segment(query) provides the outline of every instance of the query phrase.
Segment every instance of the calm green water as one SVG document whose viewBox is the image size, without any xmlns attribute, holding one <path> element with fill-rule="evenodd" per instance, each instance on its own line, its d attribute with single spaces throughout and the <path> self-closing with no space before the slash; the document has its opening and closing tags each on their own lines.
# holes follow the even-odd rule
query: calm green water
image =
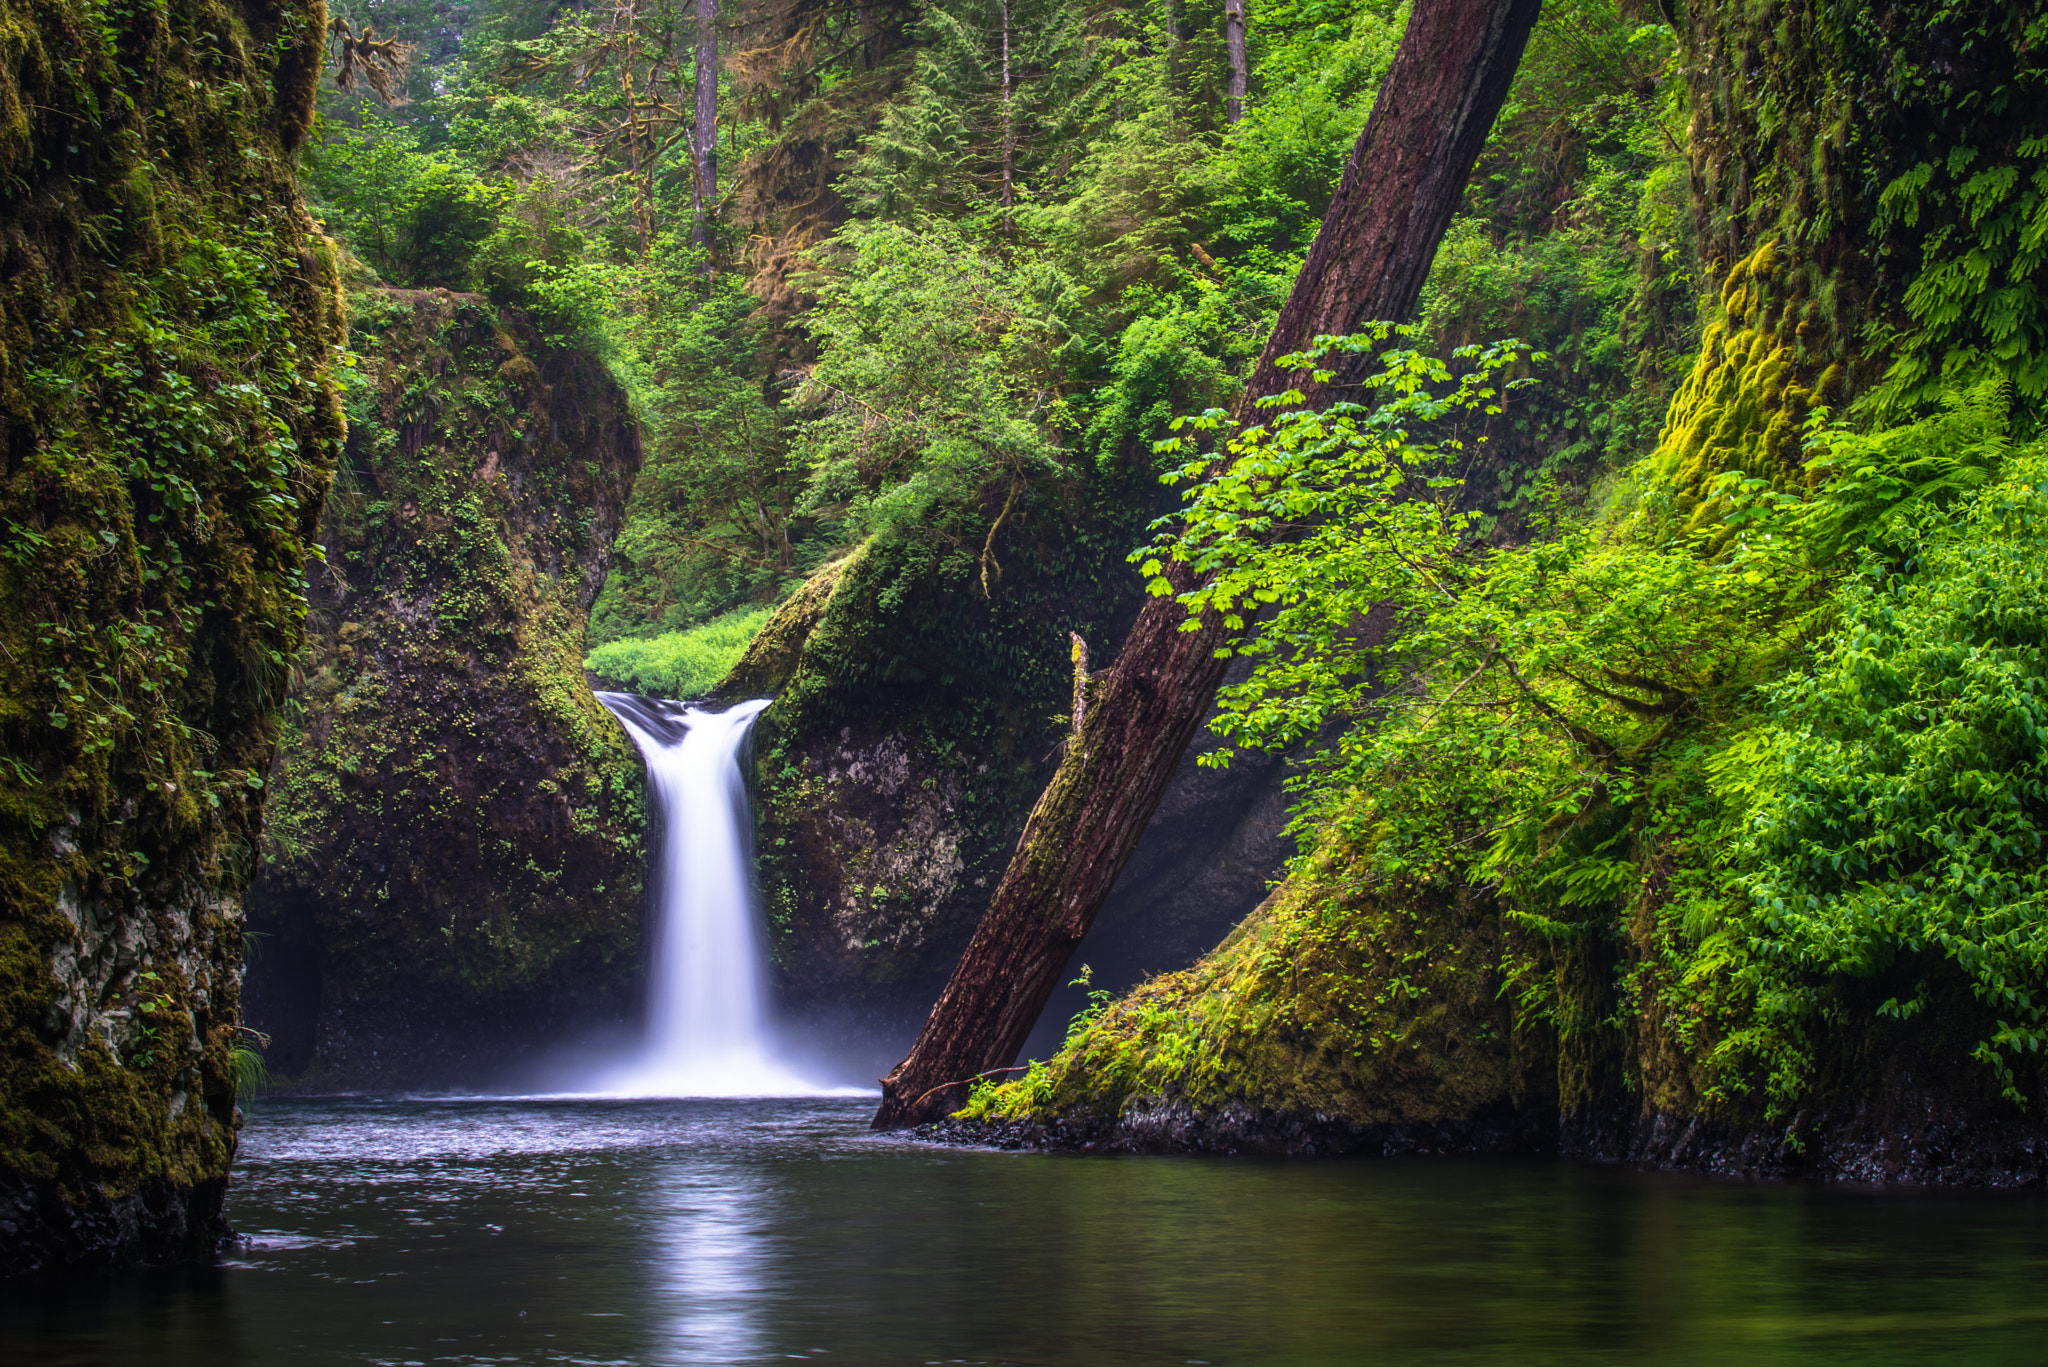
<svg viewBox="0 0 2048 1367">
<path fill-rule="evenodd" d="M 728 1362 L 1147 1364 L 2039 1363 L 2048 1359 L 2048 1202 L 2033 1196 L 1925 1195 L 1710 1183 L 1555 1163 L 1084 1158 L 934 1149 L 866 1134 L 867 1102 L 610 1102 L 324 1099 L 256 1105 L 229 1214 L 250 1245 L 218 1268 L 0 1300 L 0 1361 L 15 1367 L 55 1364 L 668 1364 Z"/>
</svg>

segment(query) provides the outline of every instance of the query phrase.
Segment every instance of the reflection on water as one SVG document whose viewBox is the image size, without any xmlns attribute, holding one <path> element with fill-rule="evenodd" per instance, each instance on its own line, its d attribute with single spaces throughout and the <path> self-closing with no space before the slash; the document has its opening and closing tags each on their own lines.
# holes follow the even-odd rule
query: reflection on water
<svg viewBox="0 0 2048 1367">
<path fill-rule="evenodd" d="M 1317 1162 L 1062 1157 L 937 1150 L 867 1135 L 862 1101 L 480 1101 L 332 1099 L 265 1102 L 254 1108 L 230 1212 L 249 1244 L 222 1266 L 0 1298 L 0 1362 L 12 1367 L 267 1367 L 271 1364 L 600 1364 L 633 1367 L 712 1362 L 1119 1364 L 1772 1364 L 2039 1363 L 2048 1323 L 2048 1203 L 2036 1196 L 1879 1193 L 1702 1182 L 1562 1164 L 1414 1160 Z"/>
<path fill-rule="evenodd" d="M 757 1174 L 711 1164 L 683 1164 L 661 1178 L 654 1196 L 656 1219 L 651 1272 L 655 1285 L 650 1304 L 662 1308 L 656 1320 L 656 1360 L 682 1362 L 744 1362 L 765 1356 L 760 1312 L 772 1293 L 770 1260 L 773 1234 L 762 1208 L 767 1198 Z"/>
</svg>

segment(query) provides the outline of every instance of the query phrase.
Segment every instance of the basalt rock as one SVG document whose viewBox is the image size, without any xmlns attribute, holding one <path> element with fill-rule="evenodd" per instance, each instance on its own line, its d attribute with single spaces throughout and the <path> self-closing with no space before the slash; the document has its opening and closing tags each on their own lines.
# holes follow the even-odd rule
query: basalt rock
<svg viewBox="0 0 2048 1367">
<path fill-rule="evenodd" d="M 327 557 L 310 571 L 312 620 L 274 783 L 272 838 L 249 904 L 252 927 L 266 935 L 250 969 L 250 1021 L 271 1036 L 270 1069 L 297 1087 L 483 1085 L 582 1029 L 617 1023 L 635 1008 L 641 966 L 644 827 L 638 758 L 581 673 L 587 612 L 601 584 L 641 449 L 622 391 L 591 354 L 545 341 L 528 321 L 472 295 L 378 290 L 354 297 L 363 383 L 353 391 L 350 441 L 321 530 Z"/>
<path fill-rule="evenodd" d="M 819 571 L 781 607 L 717 691 L 724 698 L 776 695 L 757 732 L 756 794 L 763 889 L 786 1001 L 797 1014 L 827 1017 L 885 1062 L 920 1024 L 975 924 L 1066 736 L 1065 719 L 1052 713 L 1070 697 L 1069 652 L 1059 612 L 1088 626 L 1088 615 L 1130 611 L 1134 586 L 1108 570 L 1092 596 L 1034 599 L 1026 584 L 991 602 L 928 595 L 894 611 L 876 606 L 889 573 L 863 548 Z M 1199 768 L 1190 754 L 1084 950 L 1099 986 L 1120 987 L 1191 962 L 1263 898 L 1286 853 L 1280 760 L 1254 754 L 1223 770 Z M 973 669 L 973 637 L 963 630 L 940 639 L 904 697 L 948 693 L 941 706 L 864 706 L 881 655 L 904 617 L 939 618 L 974 613 L 978 632 L 1034 641 L 1023 666 L 1003 673 Z M 1045 1018 L 1053 1035 L 1087 998 L 1074 988 L 1055 999 Z M 950 664 L 955 682 L 931 687 Z M 1114 640 L 1114 624 L 1086 634 Z"/>
<path fill-rule="evenodd" d="M 62 0 L 0 0 L 0 170 L 10 188 L 0 206 L 0 1276 L 116 1268 L 210 1253 L 235 1144 L 243 891 L 251 875 L 286 665 L 302 639 L 302 565 L 344 424 L 330 365 L 344 336 L 333 251 L 301 207 L 291 155 L 306 129 L 325 25 L 323 6 L 290 0 L 258 8 L 183 0 L 123 13 Z"/>
</svg>

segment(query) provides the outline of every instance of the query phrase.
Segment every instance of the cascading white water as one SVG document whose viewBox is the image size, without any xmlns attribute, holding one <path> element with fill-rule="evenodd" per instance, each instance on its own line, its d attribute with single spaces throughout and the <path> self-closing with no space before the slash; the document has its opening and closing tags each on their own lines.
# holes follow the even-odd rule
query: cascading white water
<svg viewBox="0 0 2048 1367">
<path fill-rule="evenodd" d="M 654 928 L 647 1034 L 637 1054 L 600 1081 L 599 1092 L 637 1096 L 748 1096 L 813 1094 L 825 1090 L 796 1075 L 784 1060 L 769 1008 L 765 945 L 749 870 L 750 813 L 738 760 L 748 732 L 767 700 L 751 701 L 717 713 L 625 694 L 601 692 L 598 696 L 641 749 L 660 816 L 661 847 L 654 862 Z"/>
</svg>

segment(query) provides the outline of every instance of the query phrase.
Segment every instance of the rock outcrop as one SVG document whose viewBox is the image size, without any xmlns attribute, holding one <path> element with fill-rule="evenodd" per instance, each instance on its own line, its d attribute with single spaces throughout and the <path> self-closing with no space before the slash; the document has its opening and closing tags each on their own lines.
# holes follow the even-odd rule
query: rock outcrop
<svg viewBox="0 0 2048 1367">
<path fill-rule="evenodd" d="M 1093 604 L 1084 599 L 1035 600 L 1027 590 L 989 604 L 951 602 L 934 593 L 895 609 L 878 608 L 884 576 L 860 549 L 821 570 L 782 606 L 718 690 L 720 697 L 777 696 L 760 724 L 756 783 L 763 890 L 787 1004 L 795 1014 L 827 1017 L 876 1066 L 892 1062 L 923 1020 L 971 933 L 1065 738 L 1064 719 L 1052 714 L 1071 690 L 1060 610 L 1083 622 L 1091 611 L 1109 617 L 1090 634 L 1112 642 L 1125 624 L 1136 584 L 1106 570 Z M 1191 752 L 1081 954 L 1095 969 L 1097 986 L 1124 988 L 1150 973 L 1186 967 L 1259 903 L 1286 854 L 1281 761 L 1261 754 L 1240 758 L 1228 771 L 1199 768 Z M 978 629 L 1034 641 L 1022 664 L 1002 676 L 974 670 L 964 631 L 942 637 L 933 662 L 902 686 L 904 699 L 946 693 L 942 706 L 861 706 L 874 695 L 875 658 L 893 645 L 906 617 L 940 620 L 972 612 L 991 619 Z M 1053 1040 L 1086 994 L 1072 988 L 1054 997 L 1043 1028 Z M 958 683 L 931 683 L 950 664 Z"/>
<path fill-rule="evenodd" d="M 273 784 L 273 824 L 263 872 L 250 894 L 250 926 L 263 935 L 250 972 L 250 1023 L 270 1036 L 270 1069 L 295 1086 L 484 1085 L 578 1029 L 617 1022 L 638 1005 L 644 861 L 641 770 L 628 739 L 591 693 L 581 669 L 586 615 L 602 581 L 641 449 L 623 394 L 594 356 L 545 341 L 528 321 L 472 295 L 375 290 L 353 297 L 361 380 L 351 391 L 350 441 L 321 529 L 327 558 L 310 571 L 312 622 Z"/>
<path fill-rule="evenodd" d="M 109 14 L 69 0 L 0 3 L 0 168 L 10 188 L 0 208 L 0 1277 L 202 1257 L 214 1248 L 235 1138 L 243 892 L 255 868 L 267 769 L 304 613 L 302 567 L 344 428 L 331 367 L 344 336 L 334 254 L 300 204 L 292 156 L 308 129 L 322 56 L 324 7 L 295 0 L 254 7 L 184 0 Z"/>
</svg>

